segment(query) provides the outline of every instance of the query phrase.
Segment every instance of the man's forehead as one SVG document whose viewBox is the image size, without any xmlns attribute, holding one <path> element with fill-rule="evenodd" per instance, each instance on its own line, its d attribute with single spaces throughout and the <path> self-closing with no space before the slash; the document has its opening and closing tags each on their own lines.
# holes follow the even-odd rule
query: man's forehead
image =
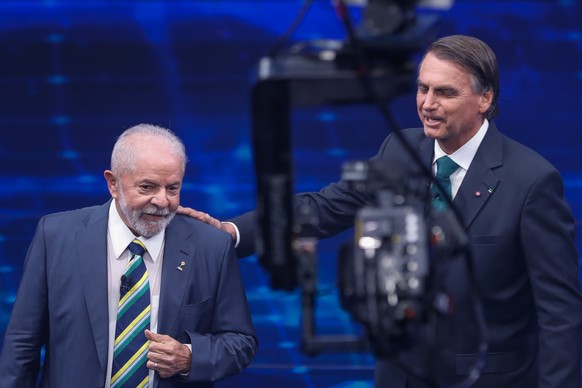
<svg viewBox="0 0 582 388">
<path fill-rule="evenodd" d="M 420 66 L 418 74 L 417 83 L 428 84 L 435 87 L 452 87 L 460 82 L 466 82 L 470 80 L 470 75 L 464 68 L 453 62 L 446 60 L 439 59 L 434 56 L 430 58 L 427 56 Z"/>
</svg>

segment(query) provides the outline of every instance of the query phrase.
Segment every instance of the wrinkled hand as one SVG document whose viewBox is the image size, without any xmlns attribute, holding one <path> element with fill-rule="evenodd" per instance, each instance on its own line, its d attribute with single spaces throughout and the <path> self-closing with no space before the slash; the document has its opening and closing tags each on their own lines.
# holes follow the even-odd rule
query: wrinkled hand
<svg viewBox="0 0 582 388">
<path fill-rule="evenodd" d="M 190 372 L 191 356 L 191 351 L 187 346 L 177 341 L 168 335 L 157 334 L 145 329 L 145 336 L 150 340 L 147 367 L 157 371 L 161 378 L 167 378 L 180 373 L 184 374 Z"/>
<path fill-rule="evenodd" d="M 202 212 L 196 210 L 188 207 L 179 206 L 176 213 L 180 214 L 185 215 L 203 222 L 215 227 L 226 232 L 230 234 L 233 240 L 236 240 L 236 232 L 234 228 L 231 224 L 227 223 L 223 223 L 219 220 L 210 216 L 209 214 Z"/>
</svg>

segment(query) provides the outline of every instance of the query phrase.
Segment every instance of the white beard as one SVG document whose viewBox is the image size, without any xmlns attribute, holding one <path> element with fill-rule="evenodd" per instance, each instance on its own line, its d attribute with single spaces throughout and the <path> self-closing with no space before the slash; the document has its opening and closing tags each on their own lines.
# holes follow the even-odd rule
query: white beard
<svg viewBox="0 0 582 388">
<path fill-rule="evenodd" d="M 119 190 L 119 196 L 118 200 L 120 209 L 123 214 L 130 224 L 130 228 L 136 232 L 141 236 L 149 238 L 163 232 L 177 212 L 170 212 L 169 208 L 160 209 L 153 205 L 149 204 L 140 210 L 136 210 L 132 209 L 128 206 L 123 193 L 123 190 Z M 166 217 L 159 221 L 145 221 L 140 217 L 144 214 L 161 215 Z"/>
</svg>

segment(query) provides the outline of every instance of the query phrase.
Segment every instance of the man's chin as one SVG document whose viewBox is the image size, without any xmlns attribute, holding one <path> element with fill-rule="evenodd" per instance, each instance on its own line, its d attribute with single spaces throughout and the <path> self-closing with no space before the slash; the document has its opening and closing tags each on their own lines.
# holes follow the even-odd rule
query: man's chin
<svg viewBox="0 0 582 388">
<path fill-rule="evenodd" d="M 165 227 L 161 227 L 155 226 L 157 227 L 140 227 L 138 231 L 142 237 L 150 238 L 157 235 L 165 230 Z"/>
<path fill-rule="evenodd" d="M 439 139 L 441 132 L 439 129 L 440 128 L 429 127 L 425 125 L 423 127 L 425 136 L 432 139 Z"/>
<path fill-rule="evenodd" d="M 175 214 L 170 214 L 170 215 L 159 217 L 161 216 L 156 216 L 156 221 L 144 219 L 144 215 L 139 219 L 141 221 L 137 227 L 138 232 L 145 237 L 152 237 L 164 231 L 172 219 Z"/>
</svg>

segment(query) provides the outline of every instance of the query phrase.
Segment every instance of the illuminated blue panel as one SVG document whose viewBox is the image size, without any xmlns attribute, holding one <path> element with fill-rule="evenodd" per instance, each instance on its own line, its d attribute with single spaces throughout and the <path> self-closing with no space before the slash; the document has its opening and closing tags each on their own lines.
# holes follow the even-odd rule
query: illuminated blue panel
<svg viewBox="0 0 582 388">
<path fill-rule="evenodd" d="M 0 132 L 0 339 L 5 329 L 21 275 L 23 261 L 37 222 L 42 215 L 105 202 L 109 197 L 103 176 L 114 140 L 123 130 L 142 121 L 169 127 L 183 138 L 190 155 L 181 202 L 224 219 L 255 207 L 255 181 L 251 143 L 250 90 L 257 63 L 285 32 L 304 2 L 300 0 L 196 1 L 56 1 L 0 1 Z M 441 34 L 460 33 L 474 35 L 488 41 L 498 55 L 501 74 L 500 118 L 496 121 L 501 130 L 544 155 L 563 172 L 567 198 L 575 214 L 578 247 L 582 249 L 582 141 L 579 128 L 582 121 L 582 58 L 581 3 L 576 1 L 464 1 L 456 1 L 453 9 L 441 13 Z M 253 365 L 241 375 L 217 384 L 221 387 L 326 387 L 372 387 L 373 359 L 368 353 L 325 354 L 315 358 L 304 355 L 299 344 L 300 294 L 270 291 L 268 277 L 253 256 L 240 262 L 261 347 Z M 292 111 L 295 186 L 298 191 L 315 190 L 338 178 L 343 161 L 371 157 L 390 130 L 374 106 L 356 105 L 297 108 Z M 339 306 L 335 284 L 338 249 L 351 236 L 349 232 L 320 244 L 320 292 L 317 315 L 319 332 L 358 334 L 361 330 Z M 290 43 L 311 39 L 344 39 L 346 35 L 330 0 L 315 1 Z M 402 127 L 418 126 L 414 89 L 389 103 L 397 121 Z"/>
</svg>

